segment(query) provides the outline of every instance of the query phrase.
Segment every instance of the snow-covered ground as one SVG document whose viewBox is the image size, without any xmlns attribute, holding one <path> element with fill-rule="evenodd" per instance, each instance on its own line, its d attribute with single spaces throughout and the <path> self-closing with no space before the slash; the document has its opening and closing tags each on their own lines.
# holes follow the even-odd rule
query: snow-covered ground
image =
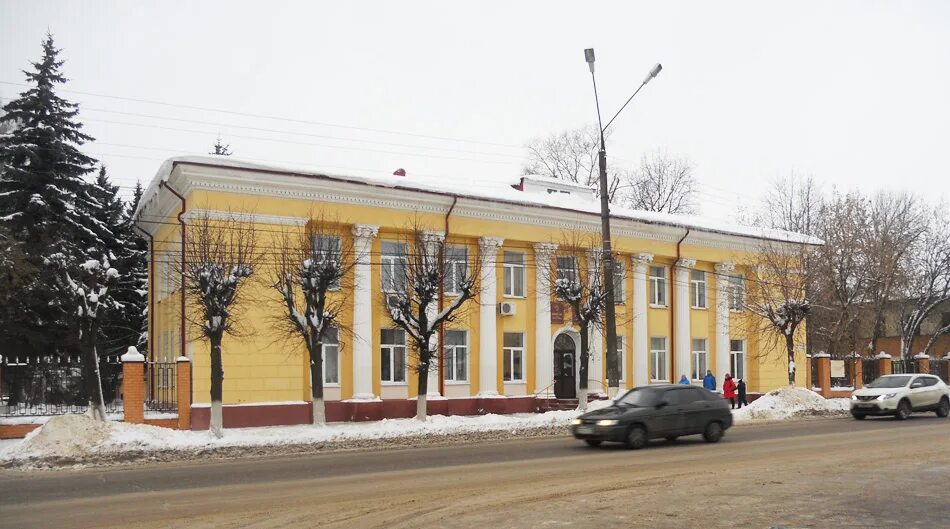
<svg viewBox="0 0 950 529">
<path fill-rule="evenodd" d="M 463 416 L 432 416 L 425 422 L 409 419 L 393 419 L 371 422 L 228 429 L 222 439 L 216 439 L 206 431 L 181 431 L 147 425 L 137 425 L 118 422 L 97 422 L 84 415 L 55 416 L 24 439 L 0 444 L 0 463 L 10 465 L 91 463 L 156 458 L 190 457 L 198 454 L 235 453 L 241 449 L 257 449 L 256 453 L 296 446 L 339 448 L 377 446 L 383 441 L 423 443 L 456 438 L 468 439 L 474 434 L 494 433 L 505 435 L 542 431 L 557 432 L 581 412 L 573 410 L 530 414 Z M 804 388 L 778 389 L 763 396 L 749 406 L 733 412 L 736 423 L 779 420 L 801 417 L 839 414 L 848 409 L 847 399 L 825 399 Z M 607 406 L 611 401 L 592 401 L 589 410 Z"/>
</svg>

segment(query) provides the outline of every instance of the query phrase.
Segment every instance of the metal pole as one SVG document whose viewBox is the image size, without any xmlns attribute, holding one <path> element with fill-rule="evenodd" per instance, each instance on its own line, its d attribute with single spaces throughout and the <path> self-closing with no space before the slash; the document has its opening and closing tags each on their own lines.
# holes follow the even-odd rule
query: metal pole
<svg viewBox="0 0 950 529">
<path fill-rule="evenodd" d="M 614 279 L 614 268 L 609 219 L 609 193 L 606 170 L 606 155 L 603 131 L 601 131 L 601 146 L 599 152 L 602 233 L 603 249 L 603 259 L 606 312 L 607 369 L 608 387 L 608 394 L 614 397 L 619 389 L 618 362 L 616 345 L 617 341 L 613 277 Z"/>
</svg>

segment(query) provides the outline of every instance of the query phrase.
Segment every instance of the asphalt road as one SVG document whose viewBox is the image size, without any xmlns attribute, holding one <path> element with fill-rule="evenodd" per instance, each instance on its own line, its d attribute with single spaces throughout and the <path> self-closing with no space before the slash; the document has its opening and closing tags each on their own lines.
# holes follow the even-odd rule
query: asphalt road
<svg viewBox="0 0 950 529">
<path fill-rule="evenodd" d="M 714 505 L 733 507 L 725 514 L 756 518 L 769 513 L 759 508 L 747 511 L 740 507 L 766 487 L 776 492 L 760 498 L 774 514 L 774 522 L 805 524 L 823 510 L 812 507 L 805 518 L 787 497 L 811 496 L 824 489 L 854 501 L 813 521 L 829 521 L 828 515 L 844 516 L 835 527 L 848 527 L 849 520 L 898 515 L 898 511 L 877 500 L 866 504 L 846 489 L 867 480 L 875 497 L 888 497 L 887 480 L 908 479 L 901 492 L 916 508 L 907 513 L 916 520 L 894 520 L 894 527 L 939 527 L 928 522 L 950 520 L 950 498 L 926 496 L 930 486 L 918 488 L 914 476 L 924 474 L 938 481 L 942 491 L 950 490 L 950 421 L 929 415 L 905 421 L 828 419 L 734 427 L 718 445 L 708 445 L 695 437 L 673 443 L 657 442 L 638 452 L 611 446 L 593 450 L 567 437 L 484 443 L 478 445 L 328 453 L 280 457 L 155 464 L 130 467 L 59 471 L 0 471 L 0 527 L 250 527 L 315 526 L 338 527 L 402 527 L 535 526 L 546 515 L 555 526 L 592 516 L 604 527 L 627 523 L 628 519 L 607 516 L 599 500 L 639 490 L 625 505 L 647 501 L 653 495 L 666 493 L 669 500 L 641 507 L 659 516 L 647 525 L 661 528 L 708 516 L 710 506 L 692 500 L 686 492 L 721 483 L 724 491 L 714 487 L 708 494 L 723 493 Z M 675 507 L 672 518 L 661 514 L 666 507 Z M 586 514 L 583 500 L 588 501 L 591 512 Z M 800 474 L 786 482 L 789 472 Z"/>
</svg>

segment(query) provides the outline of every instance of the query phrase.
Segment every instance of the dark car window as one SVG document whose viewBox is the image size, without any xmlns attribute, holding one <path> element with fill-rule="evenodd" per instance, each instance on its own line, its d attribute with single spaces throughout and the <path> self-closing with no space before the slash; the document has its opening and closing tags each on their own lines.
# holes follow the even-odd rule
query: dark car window
<svg viewBox="0 0 950 529">
<path fill-rule="evenodd" d="M 865 386 L 868 388 L 897 388 L 906 386 L 911 377 L 901 375 L 903 376 L 884 376 L 880 377 Z"/>
<path fill-rule="evenodd" d="M 653 406 L 658 402 L 659 396 L 659 392 L 653 389 L 647 388 L 637 388 L 630 391 L 617 400 L 618 404 L 644 407 Z"/>
<path fill-rule="evenodd" d="M 680 395 L 681 391 L 677 389 L 670 389 L 663 393 L 662 401 L 669 405 L 677 405 L 681 403 L 679 395 Z"/>
<path fill-rule="evenodd" d="M 706 392 L 697 388 L 691 388 L 686 390 L 681 390 L 681 392 L 685 393 L 687 397 L 687 403 L 706 401 L 705 393 Z"/>
<path fill-rule="evenodd" d="M 924 386 L 927 387 L 931 386 L 935 386 L 937 382 L 937 379 L 932 377 L 921 377 L 924 383 Z"/>
</svg>

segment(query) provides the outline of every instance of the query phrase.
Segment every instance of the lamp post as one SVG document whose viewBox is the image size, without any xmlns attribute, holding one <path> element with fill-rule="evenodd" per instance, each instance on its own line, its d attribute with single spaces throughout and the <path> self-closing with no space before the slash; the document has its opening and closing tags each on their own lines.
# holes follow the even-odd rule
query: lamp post
<svg viewBox="0 0 950 529">
<path fill-rule="evenodd" d="M 657 63 L 651 70 L 636 90 L 604 127 L 602 122 L 594 68 L 595 58 L 593 49 L 585 49 L 585 59 L 589 66 L 593 83 L 600 135 L 599 164 L 599 184 L 600 190 L 604 278 L 606 313 L 607 364 L 608 394 L 615 396 L 619 388 L 619 361 L 617 348 L 616 319 L 614 297 L 614 263 L 610 233 L 608 185 L 606 167 L 605 132 L 617 117 L 648 82 L 657 76 L 662 69 L 661 64 Z"/>
</svg>

